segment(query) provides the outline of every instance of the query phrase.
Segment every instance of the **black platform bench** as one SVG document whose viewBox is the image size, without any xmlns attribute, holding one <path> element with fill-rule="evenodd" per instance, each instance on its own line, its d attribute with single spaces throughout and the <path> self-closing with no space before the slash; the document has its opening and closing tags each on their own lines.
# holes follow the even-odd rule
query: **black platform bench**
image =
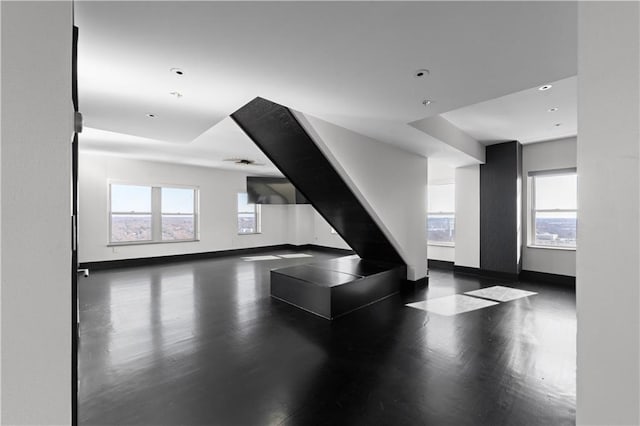
<svg viewBox="0 0 640 426">
<path fill-rule="evenodd" d="M 332 319 L 373 303 L 397 293 L 406 275 L 406 267 L 402 265 L 397 265 L 365 260 L 352 256 L 326 261 L 271 270 L 271 296 L 327 319 Z"/>
</svg>

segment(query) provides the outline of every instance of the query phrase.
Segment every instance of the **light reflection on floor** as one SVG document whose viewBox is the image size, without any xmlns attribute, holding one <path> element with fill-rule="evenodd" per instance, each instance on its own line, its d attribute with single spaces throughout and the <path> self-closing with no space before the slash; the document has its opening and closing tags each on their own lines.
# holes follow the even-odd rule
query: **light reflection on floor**
<svg viewBox="0 0 640 426">
<path fill-rule="evenodd" d="M 465 292 L 466 295 L 488 299 L 500 302 L 506 302 L 529 296 L 536 295 L 537 293 L 509 287 L 496 285 L 498 286 L 493 286 L 476 290 Z"/>
<path fill-rule="evenodd" d="M 406 305 L 410 307 L 423 310 L 445 316 L 451 316 L 496 305 L 499 303 L 482 299 L 456 294 L 456 295 L 441 297 L 420 302 L 411 303 Z"/>
</svg>

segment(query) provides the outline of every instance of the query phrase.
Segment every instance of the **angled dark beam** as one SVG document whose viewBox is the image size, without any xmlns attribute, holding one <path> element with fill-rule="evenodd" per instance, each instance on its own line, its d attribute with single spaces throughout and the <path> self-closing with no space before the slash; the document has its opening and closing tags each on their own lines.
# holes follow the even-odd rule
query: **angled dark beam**
<svg viewBox="0 0 640 426">
<path fill-rule="evenodd" d="M 336 231 L 362 259 L 378 261 L 399 265 L 405 264 L 400 255 L 349 187 L 288 108 L 260 97 L 251 101 L 230 116 L 265 154 L 279 170 L 283 173 Z"/>
</svg>

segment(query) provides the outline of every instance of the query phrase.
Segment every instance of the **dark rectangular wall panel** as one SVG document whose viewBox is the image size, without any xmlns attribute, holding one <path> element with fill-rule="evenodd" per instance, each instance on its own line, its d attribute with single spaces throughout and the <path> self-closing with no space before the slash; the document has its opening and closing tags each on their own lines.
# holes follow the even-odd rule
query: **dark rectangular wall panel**
<svg viewBox="0 0 640 426">
<path fill-rule="evenodd" d="M 374 260 L 404 265 L 404 261 L 383 232 L 332 165 L 297 120 L 289 109 L 283 106 L 261 98 L 256 98 L 231 115 L 234 120 L 267 156 L 362 259 Z"/>
<path fill-rule="evenodd" d="M 247 176 L 246 181 L 246 185 L 248 196 L 248 202 L 258 204 L 309 204 L 306 199 L 287 178 Z"/>
<path fill-rule="evenodd" d="M 522 152 L 520 143 L 515 141 L 492 145 L 486 147 L 486 163 L 480 166 L 480 269 L 488 271 L 517 275 L 520 271 L 519 252 L 519 240 L 518 236 L 520 223 L 518 203 L 520 203 L 518 185 L 521 181 L 522 165 Z"/>
</svg>

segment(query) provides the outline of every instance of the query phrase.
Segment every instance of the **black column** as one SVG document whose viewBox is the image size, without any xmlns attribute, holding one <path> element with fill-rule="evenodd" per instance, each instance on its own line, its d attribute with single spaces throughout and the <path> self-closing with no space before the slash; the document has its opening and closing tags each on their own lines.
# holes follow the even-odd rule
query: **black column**
<svg viewBox="0 0 640 426">
<path fill-rule="evenodd" d="M 480 269 L 486 272 L 490 272 L 510 278 L 516 278 L 521 268 L 521 243 L 519 237 L 521 230 L 521 219 L 519 206 L 521 202 L 522 162 L 522 145 L 516 141 L 486 146 L 486 163 L 480 166 Z"/>
</svg>

